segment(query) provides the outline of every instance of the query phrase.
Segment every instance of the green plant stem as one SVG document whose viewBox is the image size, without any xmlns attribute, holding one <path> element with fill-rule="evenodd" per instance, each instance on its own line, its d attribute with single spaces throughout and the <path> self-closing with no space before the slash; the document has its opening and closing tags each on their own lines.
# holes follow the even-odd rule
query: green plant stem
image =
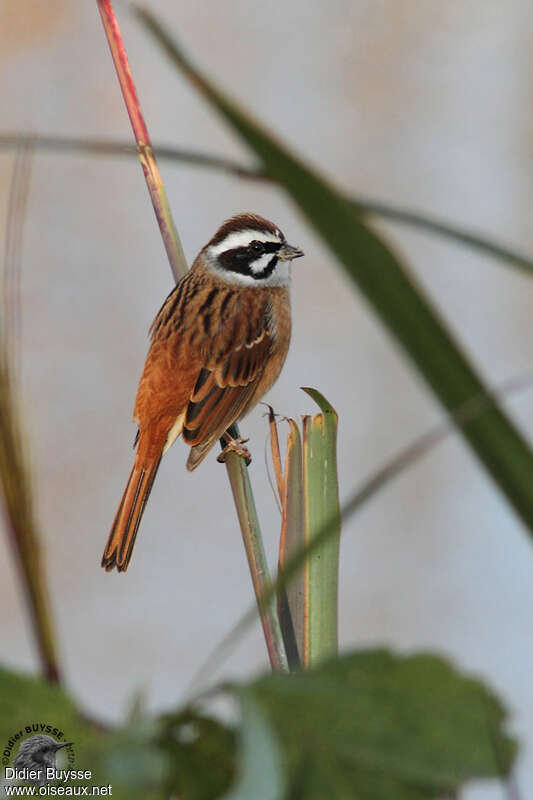
<svg viewBox="0 0 533 800">
<path fill-rule="evenodd" d="M 454 224 L 446 223 L 427 215 L 363 196 L 350 194 L 346 198 L 358 216 L 367 215 L 374 216 L 446 238 L 453 242 L 466 245 L 494 259 L 503 261 L 529 274 L 533 273 L 533 259 L 525 254 Z M 137 148 L 126 142 L 113 142 L 105 139 L 52 136 L 15 132 L 0 134 L 0 148 L 14 148 L 21 144 L 29 144 L 35 148 L 53 152 L 78 152 L 98 155 L 121 156 L 138 156 Z M 218 170 L 242 179 L 257 181 L 275 182 L 265 169 L 245 166 L 231 159 L 185 149 L 154 145 L 153 149 L 156 156 L 162 160 L 176 161 L 198 167 Z"/>
<path fill-rule="evenodd" d="M 0 133 L 0 149 L 13 149 L 25 145 L 50 153 L 79 153 L 100 156 L 123 157 L 138 157 L 138 148 L 127 141 L 114 141 L 103 138 L 91 138 L 54 135 L 31 134 L 20 132 Z M 192 166 L 213 169 L 244 179 L 269 182 L 268 176 L 258 168 L 248 167 L 230 159 L 187 149 L 183 149 L 157 144 L 152 147 L 157 159 L 188 164 Z"/>
<path fill-rule="evenodd" d="M 50 682 L 59 683 L 61 677 L 55 628 L 53 620 L 41 544 L 41 536 L 36 522 L 28 464 L 24 456 L 24 444 L 19 415 L 17 410 L 7 364 L 2 354 L 0 366 L 0 476 L 8 533 L 26 599 L 31 624 L 43 674 Z"/>
<path fill-rule="evenodd" d="M 255 504 L 244 460 L 234 453 L 230 453 L 226 460 L 229 478 L 236 506 L 255 593 L 270 661 L 273 671 L 288 672 L 289 667 L 279 619 L 274 604 L 273 598 L 263 603 L 261 598 L 267 595 L 271 585 Z"/>
<path fill-rule="evenodd" d="M 187 264 L 168 202 L 137 95 L 118 23 L 110 0 L 97 0 L 106 34 L 137 144 L 139 157 L 173 274 L 176 280 L 187 272 Z M 226 467 L 235 500 L 244 543 L 252 575 L 252 582 L 258 598 L 262 595 L 264 588 L 270 584 L 259 524 L 247 469 L 242 459 L 230 457 L 226 461 Z M 272 670 L 287 670 L 287 662 L 279 622 L 272 610 L 272 603 L 262 604 L 257 600 Z M 239 432 L 235 425 L 233 435 L 239 437 Z"/>
<path fill-rule="evenodd" d="M 51 682 L 59 684 L 61 675 L 55 626 L 52 613 L 40 532 L 35 511 L 30 466 L 26 451 L 22 421 L 17 401 L 16 372 L 15 367 L 17 360 L 20 267 L 24 225 L 29 187 L 31 158 L 29 145 L 24 145 L 17 155 L 10 187 L 4 250 L 4 272 L 0 292 L 3 302 L 3 313 L 0 317 L 0 491 L 2 495 L 8 536 L 19 573 L 43 675 Z"/>
</svg>

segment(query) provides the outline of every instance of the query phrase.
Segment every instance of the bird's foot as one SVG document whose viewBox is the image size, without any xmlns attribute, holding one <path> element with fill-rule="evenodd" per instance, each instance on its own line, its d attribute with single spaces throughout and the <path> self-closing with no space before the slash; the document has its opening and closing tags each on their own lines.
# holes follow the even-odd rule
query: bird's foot
<svg viewBox="0 0 533 800">
<path fill-rule="evenodd" d="M 217 461 L 223 464 L 226 460 L 227 456 L 230 452 L 234 452 L 239 456 L 245 459 L 245 462 L 247 466 L 251 463 L 252 459 L 248 448 L 243 445 L 250 440 L 247 438 L 241 438 L 241 437 L 234 439 L 225 434 L 224 438 L 227 443 L 222 452 L 217 456 Z"/>
</svg>

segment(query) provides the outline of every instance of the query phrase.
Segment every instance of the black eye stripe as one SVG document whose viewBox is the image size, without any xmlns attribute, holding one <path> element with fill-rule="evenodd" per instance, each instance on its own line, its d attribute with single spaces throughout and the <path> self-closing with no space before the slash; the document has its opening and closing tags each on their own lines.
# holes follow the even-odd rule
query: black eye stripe
<svg viewBox="0 0 533 800">
<path fill-rule="evenodd" d="M 250 256 L 249 251 L 247 247 L 238 247 L 230 250 L 225 251 L 218 256 L 218 260 L 224 262 L 225 264 L 232 260 L 240 261 L 244 259 L 248 260 Z"/>
<path fill-rule="evenodd" d="M 257 258 L 259 254 L 270 253 L 274 253 L 278 251 L 282 245 L 282 243 L 274 242 L 253 242 L 248 246 L 241 246 L 230 249 L 223 252 L 219 255 L 219 259 L 222 258 L 226 261 L 231 258 L 237 259 L 253 257 L 252 258 Z M 261 250 L 252 246 L 255 244 L 261 244 Z"/>
<path fill-rule="evenodd" d="M 263 244 L 263 248 L 264 252 L 269 253 L 273 253 L 277 252 L 280 248 L 281 247 L 281 243 L 275 242 L 266 242 L 264 243 Z"/>
<path fill-rule="evenodd" d="M 268 264 L 259 272 L 254 272 L 251 267 L 252 263 L 265 255 L 256 253 L 251 255 L 247 248 L 234 248 L 219 255 L 217 260 L 219 267 L 227 271 L 244 275 L 251 277 L 257 280 L 268 278 L 273 272 L 278 261 L 277 257 L 273 255 Z"/>
<path fill-rule="evenodd" d="M 258 280 L 266 279 L 272 274 L 276 267 L 278 260 L 275 254 L 282 246 L 284 242 L 252 240 L 247 246 L 242 246 L 231 248 L 220 253 L 217 257 L 217 264 L 221 269 L 231 272 L 248 276 Z M 252 269 L 252 265 L 260 259 L 272 253 L 272 257 L 266 266 L 258 272 Z"/>
<path fill-rule="evenodd" d="M 250 251 L 258 253 L 272 253 L 277 252 L 281 246 L 281 243 L 275 242 L 270 242 L 254 241 L 249 245 Z"/>
</svg>

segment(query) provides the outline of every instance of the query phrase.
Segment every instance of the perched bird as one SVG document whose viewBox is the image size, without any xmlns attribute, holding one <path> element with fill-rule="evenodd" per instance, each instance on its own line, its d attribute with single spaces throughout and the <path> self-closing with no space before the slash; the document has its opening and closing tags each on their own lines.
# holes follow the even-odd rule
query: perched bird
<svg viewBox="0 0 533 800">
<path fill-rule="evenodd" d="M 25 769 L 36 773 L 36 777 L 27 779 L 28 782 L 43 786 L 47 781 L 46 772 L 48 768 L 56 768 L 56 755 L 59 749 L 73 744 L 73 742 L 58 742 L 53 737 L 42 734 L 37 734 L 25 740 L 21 744 L 18 752 L 13 762 L 13 766 L 17 771 Z"/>
<path fill-rule="evenodd" d="M 302 251 L 288 244 L 278 227 L 259 216 L 247 213 L 235 216 L 225 222 L 200 252 L 189 271 L 179 282 L 163 304 L 150 329 L 151 341 L 138 389 L 133 418 L 138 424 L 137 449 L 134 464 L 112 526 L 102 559 L 102 566 L 107 570 L 125 571 L 128 567 L 142 515 L 162 457 L 180 434 L 191 448 L 186 469 L 194 470 L 220 437 L 227 443 L 219 460 L 232 450 L 251 460 L 242 440 L 232 439 L 226 430 L 255 406 L 277 379 L 288 351 L 291 328 L 290 297 L 290 261 L 303 255 Z"/>
</svg>

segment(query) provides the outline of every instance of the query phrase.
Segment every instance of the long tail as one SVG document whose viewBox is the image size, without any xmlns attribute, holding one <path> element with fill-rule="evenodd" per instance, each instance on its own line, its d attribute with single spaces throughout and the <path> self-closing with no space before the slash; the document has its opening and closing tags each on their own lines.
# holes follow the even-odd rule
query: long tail
<svg viewBox="0 0 533 800">
<path fill-rule="evenodd" d="M 162 454 L 142 463 L 138 452 L 118 509 L 114 519 L 101 562 L 101 566 L 109 571 L 116 567 L 119 572 L 126 571 L 133 552 L 136 537 L 144 509 L 149 496 L 161 459 Z"/>
</svg>

